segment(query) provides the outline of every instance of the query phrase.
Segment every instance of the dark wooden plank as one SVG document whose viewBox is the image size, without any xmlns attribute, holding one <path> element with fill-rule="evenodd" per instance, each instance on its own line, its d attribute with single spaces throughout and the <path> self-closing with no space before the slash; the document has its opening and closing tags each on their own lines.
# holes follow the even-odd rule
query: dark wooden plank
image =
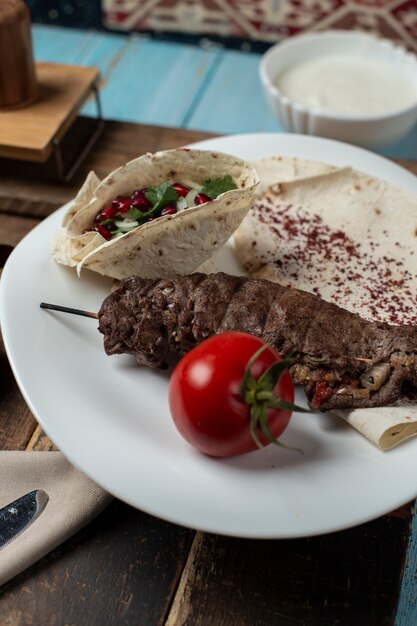
<svg viewBox="0 0 417 626">
<path fill-rule="evenodd" d="M 56 202 L 55 203 L 47 201 L 34 202 L 31 197 L 31 190 L 27 189 L 26 197 L 23 197 L 24 187 L 20 192 L 20 197 L 8 195 L 4 196 L 0 196 L 0 213 L 8 215 L 20 215 L 35 218 L 41 218 L 53 212 L 58 206 Z"/>
<path fill-rule="evenodd" d="M 0 601 L 0 623 L 16 626 L 44 626 L 48 624 L 86 626 L 116 625 L 131 626 L 158 626 L 164 623 L 172 595 L 182 571 L 194 533 L 185 529 L 154 518 L 117 501 L 113 501 L 105 511 L 85 528 L 46 557 L 2 587 Z"/>
<path fill-rule="evenodd" d="M 396 159 L 395 161 L 400 165 L 414 174 L 417 175 L 417 161 L 412 160 L 400 159 Z"/>
<path fill-rule="evenodd" d="M 98 518 L 54 551 L 0 589 L 0 624 L 12 624 L 16 626 L 55 624 L 72 624 L 89 626 L 105 624 L 154 626 L 163 624 L 188 555 L 194 532 L 156 519 L 115 500 Z M 0 440 L 0 448 L 26 449 L 30 451 L 45 451 L 57 449 L 34 420 L 24 429 L 16 409 L 18 402 L 24 403 L 15 385 L 10 387 L 13 407 L 6 413 L 15 419 L 15 426 L 6 443 Z M 0 361 L 0 371 L 5 372 L 4 363 Z M 21 439 L 21 445 L 17 445 L 17 438 Z M 4 423 L 2 413 L 0 423 Z"/>
<path fill-rule="evenodd" d="M 106 121 L 103 132 L 98 141 L 71 182 L 63 183 L 57 180 L 55 164 L 53 158 L 43 165 L 19 161 L 0 159 L 0 212 L 9 212 L 44 217 L 63 204 L 73 198 L 90 170 L 94 170 L 100 178 L 130 160 L 148 152 L 177 147 L 212 136 L 202 132 L 184 130 Z M 63 152 L 66 159 L 66 165 L 71 162 L 92 129 L 94 121 L 89 118 L 79 118 L 64 141 Z M 28 199 L 32 205 L 24 205 Z M 28 210 L 37 211 L 31 214 Z"/>
<path fill-rule="evenodd" d="M 3 587 L 0 592 L 0 624 L 13 624 L 13 626 L 55 624 L 99 625 L 104 624 L 163 624 L 192 542 L 193 532 L 153 518 L 118 501 L 114 501 L 98 518 L 67 542 Z M 57 449 L 37 424 L 19 391 L 0 339 L 0 449 L 14 449 L 32 451 Z M 19 240 L 38 223 L 38 219 L 3 213 L 0 217 L 0 256 L 4 260 Z M 40 215 L 45 205 L 44 200 L 36 201 L 32 198 L 25 201 L 25 212 L 29 215 Z M 7 213 L 14 213 L 16 204 L 6 207 Z"/>
<path fill-rule="evenodd" d="M 36 427 L 36 422 L 26 403 L 21 395 L 9 364 L 2 339 L 0 339 L 0 449 L 12 449 L 21 450 L 25 449 Z M 0 215 L 0 266 L 2 267 L 13 248 L 20 240 L 24 236 L 39 222 L 33 219 L 20 217 Z"/>
<path fill-rule="evenodd" d="M 26 447 L 26 451 L 49 451 L 58 450 L 58 448 L 49 438 L 40 426 L 37 426 L 32 434 L 31 438 Z"/>
<path fill-rule="evenodd" d="M 20 393 L 8 361 L 5 351 L 2 339 L 0 337 L 0 444 L 0 449 L 21 450 L 25 449 L 36 427 L 37 423 Z"/>
<path fill-rule="evenodd" d="M 98 518 L 54 551 L 0 589 L 0 624 L 12 624 L 16 626 L 55 624 L 72 624 L 89 626 L 105 624 L 123 625 L 140 624 L 152 626 L 163 624 L 187 557 L 194 535 L 192 531 L 158 520 L 115 500 Z M 8 414 L 16 418 L 15 433 L 21 438 L 21 445 L 10 435 L 6 446 L 0 439 L 0 448 L 25 449 L 29 451 L 45 451 L 58 449 L 33 419 L 25 431 L 16 412 L 18 397 L 24 403 L 15 385 L 9 389 L 14 404 Z M 4 363 L 0 361 L 0 371 L 5 372 Z"/>
<path fill-rule="evenodd" d="M 242 540 L 198 533 L 192 549 L 166 626 L 189 624 L 195 626 L 298 626 L 392 626 L 399 592 L 400 579 L 409 524 L 408 518 L 384 517 L 374 521 L 340 533 L 300 540 L 268 541 Z"/>
<path fill-rule="evenodd" d="M 205 133 L 174 129 L 154 127 L 146 127 L 126 123 L 106 122 L 103 134 L 72 183 L 64 184 L 55 180 L 54 165 L 51 160 L 44 166 L 23 162 L 0 159 L 0 267 L 2 267 L 13 248 L 39 221 L 74 196 L 89 170 L 94 169 L 101 178 L 127 161 L 143 153 L 177 147 L 207 137 Z M 2 375 L 0 385 L 0 448 L 25 449 L 37 424 L 19 393 L 3 347 L 0 353 L 0 364 Z M 92 120 L 80 117 L 67 139 L 70 160 L 77 151 L 91 128 Z"/>
<path fill-rule="evenodd" d="M 329 536 L 293 541 L 246 541 L 198 533 L 189 554 L 194 532 L 155 519 L 116 500 L 103 514 L 65 544 L 5 586 L 0 597 L 0 623 L 21 625 L 26 624 L 144 624 L 175 626 L 283 625 L 386 626 L 393 624 L 410 518 L 409 505 L 369 524 Z M 33 166 L 17 162 L 0 163 L 0 260 L 38 221 L 74 195 L 88 170 L 94 168 L 101 177 L 140 153 L 178 146 L 207 137 L 204 133 L 106 122 L 104 133 L 75 180 L 65 185 L 53 181 L 51 164 L 41 172 Z M 0 448 L 51 450 L 54 445 L 36 425 L 14 382 L 4 351 L 0 351 Z M 82 136 L 81 128 L 70 138 L 75 146 Z M 417 164 L 403 162 L 408 168 L 417 171 Z"/>
<path fill-rule="evenodd" d="M 214 136 L 205 132 L 155 126 L 147 126 L 122 122 L 106 121 L 103 132 L 97 143 L 71 182 L 63 183 L 57 180 L 53 157 L 44 165 L 10 160 L 0 159 L 0 212 L 30 215 L 34 217 L 44 217 L 73 197 L 81 185 L 87 173 L 93 168 L 101 179 L 111 171 L 143 153 L 177 147 Z M 94 126 L 94 119 L 79 117 L 65 139 L 63 149 L 67 164 L 72 161 Z M 402 160 L 399 164 L 417 174 L 417 162 Z"/>
<path fill-rule="evenodd" d="M 23 237 L 39 223 L 39 220 L 25 217 L 15 216 L 8 216 L 0 214 L 0 245 L 7 245 L 12 249 Z M 31 203 L 30 207 L 37 205 Z"/>
</svg>

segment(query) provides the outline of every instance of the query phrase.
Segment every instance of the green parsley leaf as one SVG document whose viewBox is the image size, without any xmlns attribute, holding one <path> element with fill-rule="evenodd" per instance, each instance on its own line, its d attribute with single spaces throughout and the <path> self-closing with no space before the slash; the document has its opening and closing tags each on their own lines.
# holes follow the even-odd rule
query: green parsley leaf
<svg viewBox="0 0 417 626">
<path fill-rule="evenodd" d="M 230 175 L 225 176 L 220 178 L 213 179 L 209 179 L 204 182 L 200 190 L 200 193 L 204 194 L 212 200 L 216 199 L 220 194 L 230 190 L 237 189 L 237 187 Z"/>
<path fill-rule="evenodd" d="M 130 222 L 131 221 L 137 220 L 142 216 L 142 212 L 136 208 L 133 207 L 129 209 L 126 215 Z"/>
<path fill-rule="evenodd" d="M 157 212 L 169 204 L 176 202 L 178 198 L 178 194 L 169 182 L 164 182 L 159 185 L 155 187 L 151 187 L 145 192 L 145 196 L 152 206 L 152 210 L 146 214 L 153 214 Z"/>
</svg>

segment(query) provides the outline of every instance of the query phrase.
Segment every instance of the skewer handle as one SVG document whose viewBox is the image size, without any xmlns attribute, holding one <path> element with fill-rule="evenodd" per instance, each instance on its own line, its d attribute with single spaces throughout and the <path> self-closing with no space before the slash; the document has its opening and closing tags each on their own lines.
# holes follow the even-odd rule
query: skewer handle
<svg viewBox="0 0 417 626">
<path fill-rule="evenodd" d="M 98 314 L 94 312 L 82 310 L 74 308 L 43 302 L 40 303 L 40 308 L 62 312 L 78 315 L 91 318 L 98 319 Z"/>
</svg>

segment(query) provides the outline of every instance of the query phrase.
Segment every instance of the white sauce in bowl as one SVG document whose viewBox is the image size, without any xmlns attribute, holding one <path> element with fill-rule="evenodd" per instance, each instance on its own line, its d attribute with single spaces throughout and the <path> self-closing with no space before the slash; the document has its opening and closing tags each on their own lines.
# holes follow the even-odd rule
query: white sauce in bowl
<svg viewBox="0 0 417 626">
<path fill-rule="evenodd" d="M 330 57 L 318 57 L 295 64 L 279 75 L 274 82 L 279 90 L 291 100 L 319 112 L 333 113 L 351 116 L 363 116 L 382 115 L 400 110 L 412 105 L 417 101 L 417 87 L 395 66 L 385 62 L 352 56 L 335 55 Z"/>
</svg>

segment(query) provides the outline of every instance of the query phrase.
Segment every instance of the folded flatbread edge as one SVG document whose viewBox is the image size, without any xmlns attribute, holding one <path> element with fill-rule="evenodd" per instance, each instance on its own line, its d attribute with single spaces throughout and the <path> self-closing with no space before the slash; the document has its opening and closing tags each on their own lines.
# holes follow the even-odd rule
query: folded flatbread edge
<svg viewBox="0 0 417 626">
<path fill-rule="evenodd" d="M 333 410 L 332 413 L 343 419 L 377 447 L 385 451 L 393 448 L 417 435 L 417 405 L 400 405 L 380 408 L 355 409 L 350 411 L 342 410 Z M 252 162 L 253 165 L 260 175 L 261 181 L 258 190 L 258 194 L 262 194 L 269 186 L 289 183 L 296 185 L 299 180 L 303 185 L 308 184 L 308 179 L 314 179 L 316 183 L 321 176 L 325 177 L 339 171 L 349 171 L 349 167 L 339 168 L 323 163 L 296 157 L 274 157 Z M 255 265 L 250 273 L 254 277 L 267 279 L 276 283 L 277 279 L 267 265 L 263 266 Z M 254 223 L 253 218 L 250 213 L 245 217 L 249 232 L 257 227 L 261 237 L 263 233 L 263 225 Z M 235 239 L 240 238 L 240 246 L 246 246 L 241 228 L 235 235 Z"/>
</svg>

